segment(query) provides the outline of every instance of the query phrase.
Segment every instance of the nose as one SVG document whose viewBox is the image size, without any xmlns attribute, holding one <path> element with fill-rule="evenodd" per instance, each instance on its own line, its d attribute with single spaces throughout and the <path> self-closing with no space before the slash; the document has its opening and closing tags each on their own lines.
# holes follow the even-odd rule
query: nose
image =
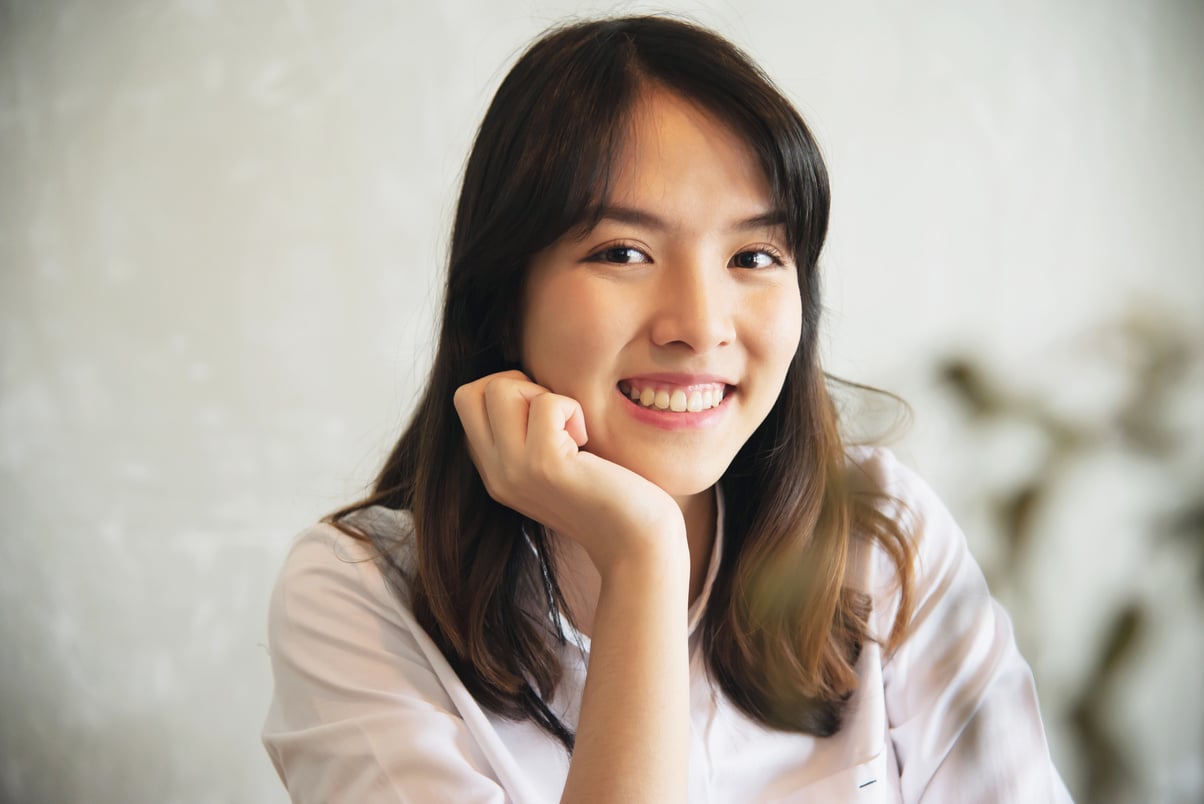
<svg viewBox="0 0 1204 804">
<path fill-rule="evenodd" d="M 735 336 L 735 310 L 736 294 L 725 266 L 717 266 L 694 261 L 663 273 L 654 308 L 655 312 L 651 329 L 652 341 L 659 346 L 677 345 L 697 353 L 704 353 L 732 342 Z"/>
</svg>

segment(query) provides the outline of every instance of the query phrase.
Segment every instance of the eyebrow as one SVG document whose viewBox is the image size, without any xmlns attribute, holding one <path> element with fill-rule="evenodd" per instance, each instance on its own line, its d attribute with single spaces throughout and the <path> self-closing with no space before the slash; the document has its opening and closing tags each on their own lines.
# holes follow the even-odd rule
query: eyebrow
<svg viewBox="0 0 1204 804">
<path fill-rule="evenodd" d="M 663 219 L 651 212 L 636 208 L 619 205 L 607 205 L 596 208 L 593 218 L 597 221 L 607 220 L 664 231 L 673 228 Z M 785 226 L 786 216 L 782 210 L 770 210 L 735 222 L 727 228 L 731 231 L 741 231 Z"/>
</svg>

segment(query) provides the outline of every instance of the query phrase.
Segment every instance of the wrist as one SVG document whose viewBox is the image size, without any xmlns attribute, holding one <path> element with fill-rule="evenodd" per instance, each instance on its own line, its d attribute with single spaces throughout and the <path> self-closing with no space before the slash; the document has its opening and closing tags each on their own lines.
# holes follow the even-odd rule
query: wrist
<svg viewBox="0 0 1204 804">
<path fill-rule="evenodd" d="M 684 600 L 690 577 L 689 549 L 683 526 L 679 532 L 672 530 L 662 531 L 621 544 L 615 543 L 600 556 L 591 556 L 600 577 L 603 592 L 609 589 L 623 589 L 625 594 L 635 591 L 679 595 Z"/>
</svg>

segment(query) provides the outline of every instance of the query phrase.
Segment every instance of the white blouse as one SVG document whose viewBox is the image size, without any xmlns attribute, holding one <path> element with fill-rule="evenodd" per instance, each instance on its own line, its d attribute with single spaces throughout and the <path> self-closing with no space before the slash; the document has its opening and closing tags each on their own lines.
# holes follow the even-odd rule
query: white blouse
<svg viewBox="0 0 1204 804">
<path fill-rule="evenodd" d="M 824 738 L 769 729 L 742 714 L 708 677 L 695 628 L 706 605 L 722 551 L 718 542 L 703 592 L 691 609 L 691 729 L 689 797 L 690 802 L 1065 802 L 1071 799 L 1050 760 L 1030 669 L 1017 650 L 1008 616 L 994 601 L 957 525 L 929 487 L 884 450 L 858 449 L 850 454 L 867 482 L 893 498 L 891 515 L 906 518 L 916 541 L 915 605 L 908 639 L 889 657 L 873 642 L 865 644 L 857 664 L 860 680 L 838 734 Z M 478 706 L 403 601 L 390 589 L 370 547 L 323 523 L 299 534 L 284 564 L 270 606 L 268 634 L 276 688 L 263 733 L 264 743 L 294 802 L 555 802 L 560 798 L 570 761 L 562 745 L 532 723 L 507 721 Z M 847 583 L 872 595 L 871 632 L 883 638 L 889 633 L 898 601 L 893 564 L 877 545 L 859 543 L 850 555 Z M 562 685 L 548 706 L 575 730 L 589 655 L 589 639 L 567 627 Z M 398 556 L 404 568 L 413 558 L 409 514 L 377 508 L 363 512 L 374 528 L 391 527 L 408 547 Z"/>
</svg>

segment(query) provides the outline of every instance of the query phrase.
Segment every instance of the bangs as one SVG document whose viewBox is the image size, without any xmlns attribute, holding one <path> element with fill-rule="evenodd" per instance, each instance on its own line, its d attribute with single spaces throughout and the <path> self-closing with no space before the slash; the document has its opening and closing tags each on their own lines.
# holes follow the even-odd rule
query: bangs
<svg viewBox="0 0 1204 804">
<path fill-rule="evenodd" d="M 754 154 L 769 189 L 770 210 L 779 218 L 792 259 L 809 266 L 818 258 L 826 232 L 828 208 L 828 186 L 822 160 L 803 123 L 782 97 L 759 99 L 768 103 L 750 102 L 750 98 L 695 91 L 696 87 L 671 84 L 654 76 L 641 64 L 631 70 L 632 82 L 624 96 L 623 109 L 610 118 L 604 135 L 582 145 L 577 165 L 583 180 L 575 185 L 570 204 L 566 205 L 567 225 L 554 238 L 582 239 L 600 223 L 611 203 L 613 178 L 630 136 L 633 114 L 637 113 L 639 102 L 653 88 L 684 98 L 732 131 Z M 775 110 L 777 120 L 766 120 L 766 106 Z"/>
</svg>

